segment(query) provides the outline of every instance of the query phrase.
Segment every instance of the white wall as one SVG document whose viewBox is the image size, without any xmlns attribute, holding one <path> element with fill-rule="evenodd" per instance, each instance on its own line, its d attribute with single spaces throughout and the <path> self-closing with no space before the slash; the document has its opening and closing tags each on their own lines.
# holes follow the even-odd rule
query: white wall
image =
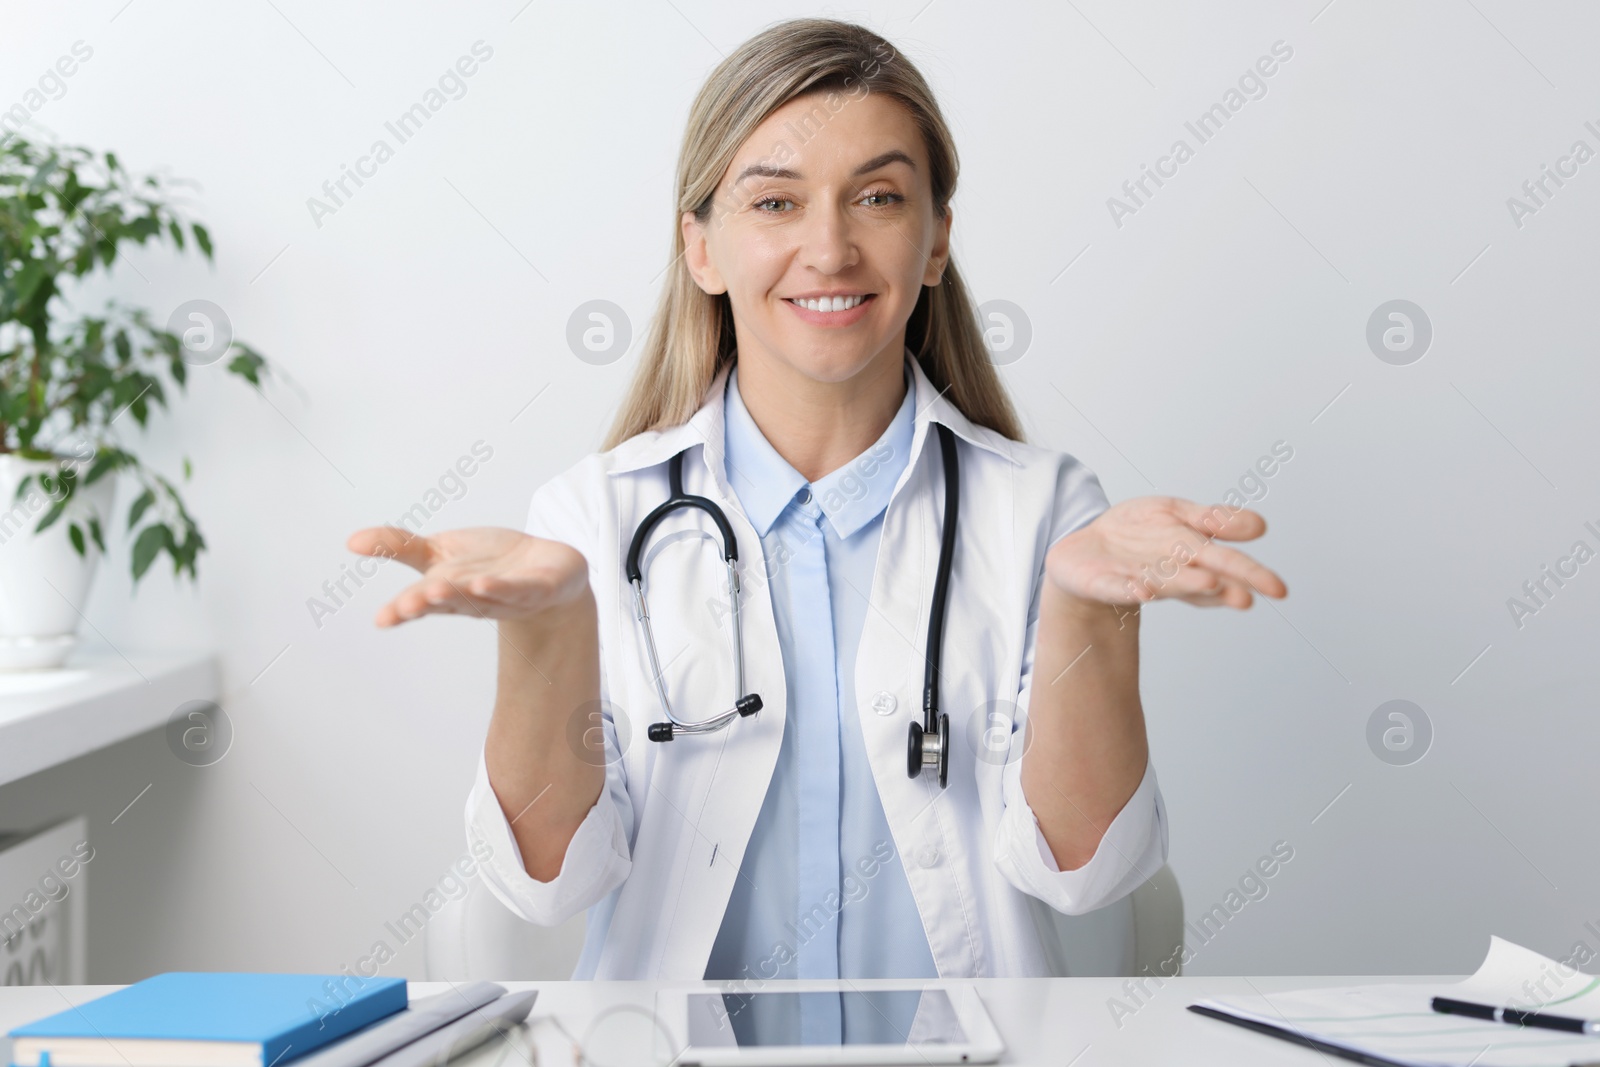
<svg viewBox="0 0 1600 1067">
<path fill-rule="evenodd" d="M 933 82 L 966 164 L 955 207 L 958 257 L 980 300 L 1012 300 L 1032 320 L 1032 349 L 1004 370 L 1035 437 L 1089 462 L 1114 500 L 1153 492 L 1216 500 L 1280 440 L 1294 449 L 1259 503 L 1271 530 L 1249 549 L 1286 577 L 1290 598 L 1241 613 L 1159 603 L 1145 621 L 1143 688 L 1178 873 L 1193 914 L 1210 908 L 1278 840 L 1295 858 L 1199 952 L 1190 972 L 1443 972 L 1475 967 L 1491 931 L 1561 954 L 1600 916 L 1600 853 L 1581 844 L 1600 729 L 1593 714 L 1600 564 L 1588 565 L 1519 629 L 1505 602 L 1596 525 L 1594 318 L 1600 161 L 1590 162 L 1518 227 L 1506 200 L 1580 138 L 1600 151 L 1595 11 L 1579 4 L 1445 3 L 984 4 L 915 0 L 837 11 L 888 34 Z M 221 650 L 237 742 L 221 764 L 195 770 L 150 746 L 123 746 L 108 775 L 156 782 L 147 806 L 108 826 L 122 796 L 91 766 L 80 791 L 36 780 L 0 794 L 8 819 L 83 804 L 120 843 L 94 877 L 136 902 L 101 919 L 90 977 L 108 982 L 173 968 L 335 969 L 354 960 L 465 851 L 460 812 L 492 700 L 493 634 L 484 623 L 445 617 L 378 633 L 371 614 L 407 580 L 395 564 L 318 629 L 306 603 L 353 558 L 342 546 L 350 530 L 395 519 L 480 439 L 494 455 L 427 527 L 520 523 L 534 487 L 594 446 L 638 354 L 602 368 L 579 362 L 564 345 L 566 318 L 584 300 L 615 300 L 642 336 L 668 250 L 671 169 L 689 101 L 711 65 L 756 30 L 803 7 L 707 4 L 383 6 L 99 0 L 85 5 L 10 4 L 0 39 L 0 107 L 10 107 L 78 39 L 94 53 L 35 119 L 66 141 L 115 150 L 129 167 L 198 179 L 194 208 L 216 236 L 217 269 L 163 249 L 132 249 L 105 292 L 165 314 L 185 299 L 208 298 L 292 381 L 255 393 L 211 368 L 141 446 L 169 472 L 194 458 L 188 498 L 208 541 L 198 591 L 155 568 L 130 599 L 126 545 L 116 545 L 87 614 L 121 648 L 210 643 Z M 315 225 L 306 204 L 480 38 L 494 57 L 336 214 Z M 1421 304 L 1433 323 L 1432 349 L 1409 367 L 1381 363 L 1364 340 L 1369 314 L 1395 297 Z M 1421 705 L 1436 735 L 1420 763 L 1393 767 L 1368 749 L 1368 716 L 1395 697 Z M 1279 40 L 1294 53 L 1208 144 L 1184 129 Z M 1106 200 L 1181 137 L 1198 150 L 1135 214 L 1114 222 Z M 421 954 L 408 947 L 393 973 L 421 974 Z"/>
</svg>

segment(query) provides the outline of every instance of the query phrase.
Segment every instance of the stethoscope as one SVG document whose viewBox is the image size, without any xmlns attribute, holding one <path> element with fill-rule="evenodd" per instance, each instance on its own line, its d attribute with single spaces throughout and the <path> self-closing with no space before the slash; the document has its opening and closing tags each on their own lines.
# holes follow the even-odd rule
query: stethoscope
<svg viewBox="0 0 1600 1067">
<path fill-rule="evenodd" d="M 634 591 L 636 618 L 643 629 L 651 671 L 666 721 L 650 724 L 646 737 L 657 742 L 672 741 L 677 735 L 709 733 L 721 729 L 737 718 L 754 714 L 763 706 L 759 694 L 744 692 L 744 671 L 737 563 L 737 543 L 731 526 L 721 507 L 706 497 L 685 494 L 682 485 L 682 451 L 669 460 L 669 498 L 650 512 L 635 531 L 625 562 L 625 574 Z M 641 557 L 650 532 L 668 515 L 684 507 L 706 511 L 721 534 L 731 610 L 733 652 L 735 663 L 734 706 L 702 721 L 688 723 L 675 717 L 669 700 L 645 597 Z M 936 768 L 941 789 L 947 785 L 950 731 L 948 714 L 939 711 L 939 686 L 943 628 L 959 506 L 959 471 L 954 435 L 944 424 L 934 423 L 939 437 L 945 480 L 945 493 L 940 548 L 928 630 L 922 721 L 909 724 L 907 769 L 912 779 L 929 767 Z"/>
</svg>

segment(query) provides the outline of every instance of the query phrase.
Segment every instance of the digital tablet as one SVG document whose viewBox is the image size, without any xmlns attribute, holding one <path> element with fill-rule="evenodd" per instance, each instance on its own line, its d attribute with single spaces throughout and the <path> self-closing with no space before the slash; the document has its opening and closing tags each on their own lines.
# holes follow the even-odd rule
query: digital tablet
<svg viewBox="0 0 1600 1067">
<path fill-rule="evenodd" d="M 867 988 L 854 990 L 816 989 L 805 983 L 782 983 L 786 988 L 769 987 L 753 992 L 723 992 L 714 989 L 663 991 L 661 1006 L 675 1025 L 680 1050 L 673 1067 L 797 1067 L 801 1065 L 988 1064 L 997 1062 L 1004 1048 L 998 1032 L 974 986 Z M 833 1041 L 818 1042 L 817 1030 L 834 1033 Z"/>
</svg>

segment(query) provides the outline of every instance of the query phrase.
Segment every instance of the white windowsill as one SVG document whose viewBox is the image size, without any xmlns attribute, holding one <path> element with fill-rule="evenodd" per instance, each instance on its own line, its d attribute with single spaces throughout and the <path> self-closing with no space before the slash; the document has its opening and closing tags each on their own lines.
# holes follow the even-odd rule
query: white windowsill
<svg viewBox="0 0 1600 1067">
<path fill-rule="evenodd" d="M 191 700 L 215 700 L 219 692 L 219 670 L 214 652 L 129 653 L 127 657 L 105 648 L 75 651 L 60 669 L 0 673 L 0 786 L 161 726 L 177 708 Z"/>
</svg>

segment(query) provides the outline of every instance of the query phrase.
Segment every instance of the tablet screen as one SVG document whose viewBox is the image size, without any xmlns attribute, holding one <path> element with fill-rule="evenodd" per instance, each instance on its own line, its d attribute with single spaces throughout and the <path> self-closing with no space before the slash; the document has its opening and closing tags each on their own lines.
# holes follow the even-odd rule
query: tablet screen
<svg viewBox="0 0 1600 1067">
<path fill-rule="evenodd" d="M 842 1032 L 844 1045 L 961 1044 L 967 1040 L 948 994 L 942 989 L 892 989 L 828 992 L 689 993 L 689 1041 L 691 1045 L 752 1047 L 839 1044 L 835 1036 Z"/>
</svg>

